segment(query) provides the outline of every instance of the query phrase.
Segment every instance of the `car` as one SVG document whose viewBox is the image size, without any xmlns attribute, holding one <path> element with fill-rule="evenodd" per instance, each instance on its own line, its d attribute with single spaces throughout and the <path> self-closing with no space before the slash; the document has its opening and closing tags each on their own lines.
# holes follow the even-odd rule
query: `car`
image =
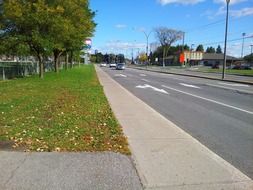
<svg viewBox="0 0 253 190">
<path fill-rule="evenodd" d="M 232 67 L 232 69 L 241 70 L 251 70 L 251 67 L 248 65 L 234 65 L 236 66 Z"/>
<path fill-rule="evenodd" d="M 213 64 L 212 67 L 212 69 L 219 69 L 219 64 Z"/>
<path fill-rule="evenodd" d="M 125 68 L 125 64 L 123 63 L 119 63 L 116 65 L 116 69 L 119 70 L 124 70 Z"/>
<path fill-rule="evenodd" d="M 105 63 L 101 63 L 100 66 L 102 67 L 106 67 L 108 65 Z"/>
<path fill-rule="evenodd" d="M 109 65 L 110 69 L 112 67 L 116 67 L 116 63 L 110 63 Z"/>
</svg>

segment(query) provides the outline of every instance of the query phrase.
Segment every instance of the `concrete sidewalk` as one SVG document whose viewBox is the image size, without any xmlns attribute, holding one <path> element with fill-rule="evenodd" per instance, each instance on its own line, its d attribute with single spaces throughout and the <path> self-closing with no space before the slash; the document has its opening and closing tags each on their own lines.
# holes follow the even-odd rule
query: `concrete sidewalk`
<svg viewBox="0 0 253 190">
<path fill-rule="evenodd" d="M 127 136 L 136 166 L 138 172 L 145 189 L 161 189 L 186 190 L 196 189 L 203 190 L 212 189 L 251 190 L 253 189 L 253 181 L 230 164 L 208 149 L 188 134 L 162 116 L 146 104 L 125 89 L 112 79 L 98 67 L 96 67 L 97 73 L 100 81 L 104 88 L 105 93 L 116 116 L 123 128 L 124 132 Z"/>
<path fill-rule="evenodd" d="M 124 155 L 109 152 L 97 153 L 58 153 L 54 152 L 50 153 L 34 153 L 12 152 L 0 151 L 0 190 L 85 190 L 141 190 L 142 187 L 135 169 L 130 158 Z"/>
</svg>

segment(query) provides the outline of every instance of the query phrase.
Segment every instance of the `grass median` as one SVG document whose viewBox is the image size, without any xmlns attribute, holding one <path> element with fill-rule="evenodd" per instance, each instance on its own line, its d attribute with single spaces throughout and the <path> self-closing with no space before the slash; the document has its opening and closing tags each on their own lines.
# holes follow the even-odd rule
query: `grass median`
<svg viewBox="0 0 253 190">
<path fill-rule="evenodd" d="M 113 114 L 97 78 L 94 66 L 90 65 L 61 72 L 60 74 L 51 73 L 47 73 L 44 79 L 40 79 L 36 76 L 26 78 L 0 82 L 0 148 L 28 151 L 36 151 L 40 152 L 47 151 L 112 151 L 126 154 L 130 154 L 128 147 L 127 141 L 118 123 Z"/>
</svg>

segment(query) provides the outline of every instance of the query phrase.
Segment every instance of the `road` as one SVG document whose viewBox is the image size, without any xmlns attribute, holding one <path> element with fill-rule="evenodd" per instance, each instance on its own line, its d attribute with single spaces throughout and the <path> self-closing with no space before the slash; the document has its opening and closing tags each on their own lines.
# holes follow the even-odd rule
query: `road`
<svg viewBox="0 0 253 190">
<path fill-rule="evenodd" d="M 130 66 L 134 68 L 134 67 L 145 70 L 147 69 L 149 70 L 166 72 L 174 74 L 172 73 L 174 73 L 186 75 L 192 75 L 206 77 L 220 79 L 222 78 L 222 74 L 220 73 L 202 72 L 198 71 L 198 67 L 194 67 L 185 69 L 179 69 L 168 67 L 163 68 L 163 67 L 151 66 L 147 67 L 149 68 L 143 67 Z M 227 74 L 226 72 L 225 78 L 226 80 L 237 81 L 245 81 L 249 83 L 253 83 L 253 77 L 251 76 L 243 76 L 231 74 Z"/>
<path fill-rule="evenodd" d="M 219 81 L 167 74 L 158 73 L 127 68 L 126 70 L 120 71 L 108 68 L 103 68 L 103 70 L 124 87 L 168 119 L 176 124 L 203 144 L 236 167 L 248 176 L 253 179 L 253 86 Z"/>
</svg>

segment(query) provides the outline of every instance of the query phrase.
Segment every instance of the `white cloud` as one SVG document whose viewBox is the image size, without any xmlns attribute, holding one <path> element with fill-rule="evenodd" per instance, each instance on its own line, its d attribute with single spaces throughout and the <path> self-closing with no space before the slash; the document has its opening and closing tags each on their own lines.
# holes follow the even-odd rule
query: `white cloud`
<svg viewBox="0 0 253 190">
<path fill-rule="evenodd" d="M 236 4 L 247 1 L 248 0 L 230 0 L 230 4 Z M 226 0 L 214 0 L 215 3 L 219 3 L 226 4 Z"/>
<path fill-rule="evenodd" d="M 206 0 L 158 0 L 159 3 L 163 5 L 171 4 L 175 3 L 173 4 L 181 4 L 185 5 L 192 4 L 196 4 L 204 1 Z"/>
<path fill-rule="evenodd" d="M 120 29 L 126 28 L 128 26 L 124 24 L 118 24 L 114 26 L 117 28 Z"/>
<path fill-rule="evenodd" d="M 231 11 L 231 15 L 235 17 L 241 17 L 246 16 L 253 15 L 253 7 L 246 7 L 248 8 L 244 8 L 239 10 L 233 10 Z"/>
<path fill-rule="evenodd" d="M 253 7 L 247 7 L 237 10 L 230 10 L 229 12 L 232 17 L 241 17 L 253 15 Z M 226 13 L 226 11 L 225 7 L 221 6 L 223 7 L 220 7 L 218 11 L 217 11 L 215 15 L 217 16 L 222 15 Z"/>
</svg>

